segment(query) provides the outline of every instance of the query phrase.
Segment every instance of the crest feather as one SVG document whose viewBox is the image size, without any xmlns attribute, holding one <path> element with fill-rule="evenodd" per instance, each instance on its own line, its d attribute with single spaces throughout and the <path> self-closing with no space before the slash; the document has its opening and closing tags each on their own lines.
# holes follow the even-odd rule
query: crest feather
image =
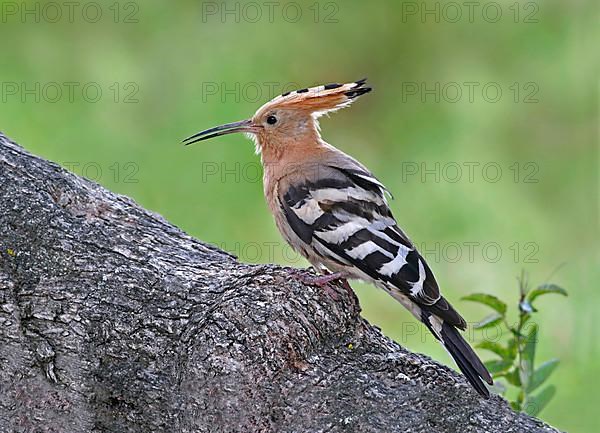
<svg viewBox="0 0 600 433">
<path fill-rule="evenodd" d="M 314 118 L 322 115 L 345 107 L 349 105 L 357 98 L 362 95 L 371 91 L 371 87 L 365 86 L 366 82 L 366 78 L 354 82 L 342 84 L 334 83 L 288 92 L 276 97 L 263 106 L 260 110 L 283 108 L 305 110 L 313 114 Z"/>
</svg>

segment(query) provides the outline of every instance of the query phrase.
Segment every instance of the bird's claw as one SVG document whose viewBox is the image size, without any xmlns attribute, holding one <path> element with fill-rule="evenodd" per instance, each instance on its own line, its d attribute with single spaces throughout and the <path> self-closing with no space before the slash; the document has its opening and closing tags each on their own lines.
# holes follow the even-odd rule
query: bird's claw
<svg viewBox="0 0 600 433">
<path fill-rule="evenodd" d="M 311 285 L 323 288 L 324 291 L 333 299 L 337 301 L 339 298 L 338 294 L 330 283 L 336 282 L 337 281 L 341 287 L 349 291 L 352 290 L 348 282 L 344 277 L 344 274 L 338 272 L 315 276 L 304 271 L 296 270 L 292 273 L 294 278 L 307 285 Z"/>
</svg>

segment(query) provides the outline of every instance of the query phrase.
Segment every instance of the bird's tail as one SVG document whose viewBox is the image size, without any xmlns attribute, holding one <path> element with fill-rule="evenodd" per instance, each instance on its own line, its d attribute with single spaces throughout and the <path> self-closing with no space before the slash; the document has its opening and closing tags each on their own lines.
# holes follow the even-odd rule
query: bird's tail
<svg viewBox="0 0 600 433">
<path fill-rule="evenodd" d="M 421 319 L 434 335 L 441 342 L 452 357 L 463 374 L 478 393 L 485 398 L 489 398 L 489 392 L 483 382 L 493 385 L 493 380 L 490 374 L 479 358 L 468 343 L 461 335 L 458 330 L 453 324 L 449 323 L 438 316 L 426 311 L 421 306 L 422 312 Z"/>
</svg>

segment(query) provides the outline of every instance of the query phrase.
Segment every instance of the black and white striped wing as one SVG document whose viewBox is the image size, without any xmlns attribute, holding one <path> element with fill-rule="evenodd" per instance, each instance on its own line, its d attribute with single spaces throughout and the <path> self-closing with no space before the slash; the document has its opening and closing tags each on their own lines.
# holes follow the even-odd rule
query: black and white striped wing
<svg viewBox="0 0 600 433">
<path fill-rule="evenodd" d="M 457 329 L 466 329 L 466 322 L 441 295 L 436 281 L 429 267 L 408 238 L 397 225 L 386 203 L 384 186 L 368 172 L 359 168 L 330 167 L 319 180 L 292 186 L 280 197 L 281 207 L 289 224 L 296 235 L 308 246 L 320 256 L 345 266 L 360 270 L 362 274 L 378 282 L 415 314 L 443 344 L 467 379 L 482 396 L 489 397 L 489 392 L 482 381 L 493 384 L 492 377 L 470 346 L 460 335 Z M 397 297 L 395 289 L 403 296 Z"/>
<path fill-rule="evenodd" d="M 319 180 L 292 186 L 281 197 L 283 211 L 289 224 L 302 241 L 308 244 L 321 255 L 340 264 L 355 267 L 373 279 L 393 285 L 420 304 L 433 305 L 440 299 L 439 288 L 430 269 L 408 238 L 397 225 L 388 207 L 385 197 L 386 189 L 371 173 L 358 169 L 330 167 Z"/>
</svg>

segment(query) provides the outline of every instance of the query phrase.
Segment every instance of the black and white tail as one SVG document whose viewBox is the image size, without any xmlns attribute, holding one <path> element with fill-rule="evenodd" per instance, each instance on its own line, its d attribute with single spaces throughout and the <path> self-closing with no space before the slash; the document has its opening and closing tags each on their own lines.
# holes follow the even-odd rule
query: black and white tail
<svg viewBox="0 0 600 433">
<path fill-rule="evenodd" d="M 421 319 L 430 330 L 435 337 L 441 342 L 452 357 L 463 374 L 478 393 L 485 398 L 489 398 L 489 392 L 483 381 L 493 386 L 493 380 L 490 374 L 486 368 L 470 346 L 461 335 L 456 327 L 433 314 L 424 310 L 421 305 L 422 312 Z"/>
</svg>

